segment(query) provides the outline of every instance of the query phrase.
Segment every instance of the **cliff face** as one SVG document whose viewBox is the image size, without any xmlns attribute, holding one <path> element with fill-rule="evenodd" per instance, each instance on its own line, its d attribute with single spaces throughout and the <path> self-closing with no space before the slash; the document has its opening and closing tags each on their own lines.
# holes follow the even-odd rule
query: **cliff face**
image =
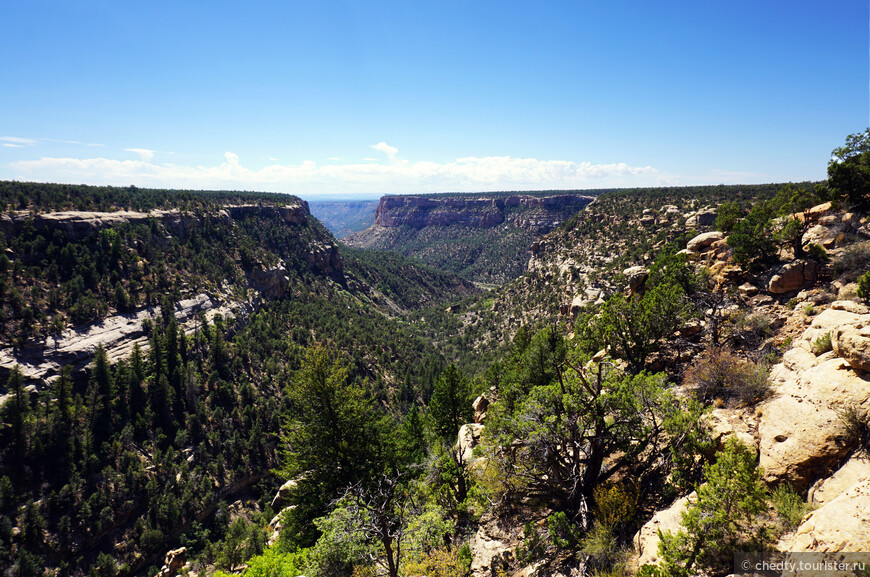
<svg viewBox="0 0 870 577">
<path fill-rule="evenodd" d="M 539 235 L 549 232 L 570 217 L 584 209 L 595 197 L 568 192 L 546 196 L 527 194 L 506 195 L 496 194 L 441 196 L 383 196 L 376 210 L 374 226 L 352 234 L 342 239 L 350 246 L 397 252 L 418 259 L 431 266 L 458 274 L 469 280 L 491 284 L 501 284 L 521 275 L 528 259 L 528 249 Z"/>
<path fill-rule="evenodd" d="M 466 226 L 474 228 L 492 228 L 503 223 L 541 233 L 549 231 L 570 215 L 580 210 L 592 201 L 593 197 L 574 194 L 562 194 L 546 197 L 520 195 L 504 197 L 455 197 L 433 198 L 418 196 L 388 196 L 381 199 L 375 215 L 375 225 L 387 228 L 407 226 L 416 229 L 432 226 Z"/>
<path fill-rule="evenodd" d="M 127 211 L 104 212 L 88 211 L 63 211 L 35 214 L 25 211 L 17 211 L 10 214 L 0 215 L 0 231 L 8 238 L 20 233 L 29 221 L 35 230 L 41 232 L 59 230 L 63 231 L 73 239 L 79 240 L 99 230 L 133 222 L 139 222 L 154 219 L 162 223 L 174 234 L 184 237 L 189 230 L 202 224 L 202 215 L 194 212 L 185 212 L 173 210 L 155 210 L 147 212 Z M 307 203 L 300 200 L 300 204 L 287 206 L 251 205 L 228 205 L 210 216 L 219 218 L 238 220 L 249 216 L 280 217 L 288 224 L 302 225 L 310 214 Z"/>
</svg>

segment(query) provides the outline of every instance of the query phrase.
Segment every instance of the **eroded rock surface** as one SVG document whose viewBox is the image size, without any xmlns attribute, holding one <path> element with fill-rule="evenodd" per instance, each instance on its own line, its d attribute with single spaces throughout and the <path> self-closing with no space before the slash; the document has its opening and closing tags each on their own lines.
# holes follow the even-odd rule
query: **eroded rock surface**
<svg viewBox="0 0 870 577">
<path fill-rule="evenodd" d="M 843 416 L 845 410 L 850 409 L 866 415 L 870 408 L 870 381 L 856 371 L 833 351 L 817 356 L 812 351 L 814 340 L 836 329 L 860 325 L 870 321 L 870 315 L 859 315 L 832 307 L 819 314 L 783 358 L 783 362 L 775 366 L 771 372 L 773 397 L 758 407 L 761 414 L 758 431 L 761 465 L 768 483 L 788 482 L 801 492 L 817 480 L 831 475 L 841 464 L 853 448 L 854 441 Z"/>
</svg>

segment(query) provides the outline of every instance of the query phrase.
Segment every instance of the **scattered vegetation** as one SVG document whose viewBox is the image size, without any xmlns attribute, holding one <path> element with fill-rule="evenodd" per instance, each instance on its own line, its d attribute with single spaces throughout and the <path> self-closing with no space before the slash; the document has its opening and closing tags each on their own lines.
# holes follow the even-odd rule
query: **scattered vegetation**
<svg viewBox="0 0 870 577">
<path fill-rule="evenodd" d="M 720 400 L 740 406 L 752 405 L 760 401 L 767 395 L 769 387 L 767 379 L 769 370 L 767 366 L 740 358 L 733 351 L 723 348 L 711 348 L 704 352 L 685 373 L 683 382 L 693 389 L 699 400 L 707 404 Z"/>
</svg>

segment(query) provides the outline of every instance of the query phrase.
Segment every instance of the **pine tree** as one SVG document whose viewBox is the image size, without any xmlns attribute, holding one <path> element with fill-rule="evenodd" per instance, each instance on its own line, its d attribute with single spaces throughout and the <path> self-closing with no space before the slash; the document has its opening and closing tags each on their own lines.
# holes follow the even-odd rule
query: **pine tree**
<svg viewBox="0 0 870 577">
<path fill-rule="evenodd" d="M 113 417 L 115 401 L 115 390 L 113 377 L 105 349 L 100 344 L 96 351 L 91 380 L 91 384 L 96 390 L 94 424 L 94 435 L 97 448 L 112 435 L 113 429 Z"/>
<path fill-rule="evenodd" d="M 461 426 L 471 421 L 473 414 L 471 399 L 470 383 L 456 367 L 451 364 L 444 371 L 435 386 L 429 406 L 429 412 L 432 430 L 439 438 L 452 443 L 455 439 Z"/>
</svg>

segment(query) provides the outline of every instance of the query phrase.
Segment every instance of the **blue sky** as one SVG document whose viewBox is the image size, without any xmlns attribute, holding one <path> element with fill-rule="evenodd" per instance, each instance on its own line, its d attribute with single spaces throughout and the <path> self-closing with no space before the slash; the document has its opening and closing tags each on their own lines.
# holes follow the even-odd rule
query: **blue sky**
<svg viewBox="0 0 870 577">
<path fill-rule="evenodd" d="M 2 4 L 3 33 L 0 37 L 0 179 L 201 189 L 219 188 L 287 192 L 306 197 L 375 197 L 385 193 L 554 189 L 822 180 L 831 150 L 870 124 L 868 0 L 786 1 L 773 0 L 506 2 L 153 1 L 149 2 L 29 0 Z"/>
</svg>

